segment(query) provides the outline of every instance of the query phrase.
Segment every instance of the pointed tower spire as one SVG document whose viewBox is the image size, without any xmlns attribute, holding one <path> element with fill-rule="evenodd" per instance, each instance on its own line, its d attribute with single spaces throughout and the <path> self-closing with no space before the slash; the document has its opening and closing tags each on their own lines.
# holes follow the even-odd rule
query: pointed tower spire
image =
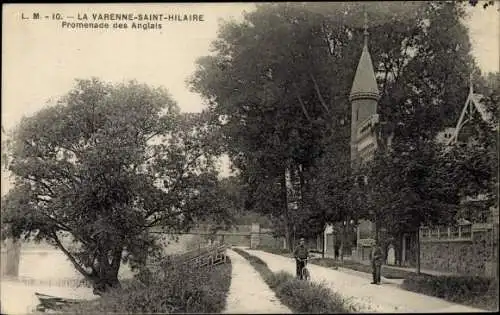
<svg viewBox="0 0 500 315">
<path fill-rule="evenodd" d="M 368 16 L 365 7 L 364 16 L 364 46 L 368 47 L 368 35 L 369 37 L 368 28 Z"/>
<path fill-rule="evenodd" d="M 370 99 L 378 101 L 379 97 L 379 93 L 374 71 L 372 60 L 369 52 L 368 45 L 368 18 L 366 10 L 364 12 L 364 44 L 361 55 L 356 72 L 353 84 L 350 95 L 350 100 L 352 101 L 358 99 Z"/>
</svg>

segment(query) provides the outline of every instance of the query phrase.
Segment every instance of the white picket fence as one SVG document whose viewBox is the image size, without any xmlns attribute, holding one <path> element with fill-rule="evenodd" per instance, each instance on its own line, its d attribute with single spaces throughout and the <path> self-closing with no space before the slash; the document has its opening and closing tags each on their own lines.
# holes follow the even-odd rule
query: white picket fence
<svg viewBox="0 0 500 315">
<path fill-rule="evenodd" d="M 79 288 L 83 287 L 87 288 L 91 288 L 92 286 L 90 282 L 84 279 L 37 279 L 26 277 L 15 277 L 9 278 L 5 277 L 5 280 L 9 280 L 21 283 L 27 286 L 41 286 L 56 287 L 75 288 Z"/>
</svg>

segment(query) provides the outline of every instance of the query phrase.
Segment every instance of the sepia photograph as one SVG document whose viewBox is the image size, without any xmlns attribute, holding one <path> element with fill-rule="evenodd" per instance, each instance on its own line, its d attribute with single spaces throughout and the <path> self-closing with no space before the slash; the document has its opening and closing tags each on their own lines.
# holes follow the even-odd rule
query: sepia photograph
<svg viewBox="0 0 500 315">
<path fill-rule="evenodd" d="M 0 314 L 145 314 L 200 313 L 257 314 L 380 313 L 460 313 L 499 312 L 499 202 L 500 0 L 444 1 L 223 2 L 2 4 Z"/>
</svg>

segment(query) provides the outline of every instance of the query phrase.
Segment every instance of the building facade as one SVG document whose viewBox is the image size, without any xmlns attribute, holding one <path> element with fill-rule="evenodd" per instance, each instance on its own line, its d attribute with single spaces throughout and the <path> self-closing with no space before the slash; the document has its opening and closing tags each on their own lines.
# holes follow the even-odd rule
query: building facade
<svg viewBox="0 0 500 315">
<path fill-rule="evenodd" d="M 351 91 L 349 97 L 351 104 L 351 167 L 355 174 L 360 166 L 372 159 L 377 148 L 377 125 L 379 121 L 379 117 L 377 113 L 377 107 L 380 96 L 368 44 L 368 26 L 367 17 L 365 12 L 365 19 L 364 42 L 359 62 L 356 71 Z M 369 259 L 368 252 L 376 237 L 374 225 L 371 221 L 361 220 L 357 226 L 356 249 L 353 258 L 364 260 Z"/>
</svg>

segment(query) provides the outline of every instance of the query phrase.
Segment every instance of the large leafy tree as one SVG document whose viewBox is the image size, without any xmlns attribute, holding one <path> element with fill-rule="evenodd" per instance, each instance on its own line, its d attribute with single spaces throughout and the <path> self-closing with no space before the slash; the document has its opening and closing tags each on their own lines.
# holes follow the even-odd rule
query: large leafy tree
<svg viewBox="0 0 500 315">
<path fill-rule="evenodd" d="M 148 250 L 154 249 L 155 239 L 147 232 L 152 228 L 161 228 L 167 234 L 187 228 L 198 219 L 217 211 L 217 175 L 214 156 L 218 153 L 217 133 L 207 114 L 182 114 L 166 90 L 132 82 L 125 84 L 111 85 L 95 79 L 77 81 L 76 87 L 60 100 L 56 106 L 45 108 L 30 118 L 24 118 L 14 132 L 11 145 L 9 168 L 15 178 L 15 185 L 2 201 L 2 217 L 3 237 L 44 239 L 64 252 L 79 272 L 94 283 L 97 292 L 119 285 L 117 276 L 122 260 L 129 260 L 135 265 L 144 264 Z"/>
<path fill-rule="evenodd" d="M 464 126 L 459 133 L 458 142 L 449 148 L 447 156 L 450 161 L 449 167 L 452 174 L 452 179 L 459 189 L 459 193 L 464 204 L 458 215 L 462 218 L 474 222 L 485 222 L 491 219 L 491 208 L 498 208 L 498 106 L 500 98 L 500 78 L 499 73 L 490 73 L 486 76 L 481 77 L 476 87 L 476 92 L 481 93 L 483 97 L 481 101 L 483 111 L 474 110 L 472 117 Z"/>
<path fill-rule="evenodd" d="M 470 54 L 471 49 L 467 31 L 462 22 L 465 15 L 465 3 L 452 2 L 430 3 L 423 6 L 415 22 L 410 27 L 411 32 L 402 38 L 401 44 L 405 53 L 399 67 L 380 59 L 376 63 L 389 72 L 382 71 L 382 97 L 379 106 L 383 123 L 379 135 L 379 143 L 382 150 L 372 163 L 362 171 L 362 175 L 368 175 L 368 184 L 365 188 L 367 209 L 364 214 L 376 223 L 378 227 L 385 227 L 394 235 L 404 232 L 415 231 L 423 224 L 443 224 L 453 222 L 459 205 L 463 181 L 456 179 L 464 177 L 457 170 L 457 159 L 444 153 L 442 146 L 435 143 L 436 134 L 448 127 L 454 126 L 467 96 L 469 80 L 468 76 L 476 67 Z M 388 138 L 391 144 L 389 149 Z"/>
<path fill-rule="evenodd" d="M 434 136 L 444 128 L 454 124 L 467 94 L 468 76 L 473 66 L 468 35 L 462 20 L 465 16 L 465 4 L 421 2 L 405 4 L 395 3 L 382 6 L 378 4 L 320 4 L 308 5 L 306 9 L 332 16 L 344 22 L 344 28 L 352 34 L 351 42 L 336 43 L 338 48 L 345 48 L 346 44 L 361 47 L 361 20 L 355 16 L 362 16 L 363 11 L 368 12 L 370 29 L 369 44 L 381 96 L 378 106 L 382 124 L 377 132 L 381 151 L 387 150 L 390 141 L 393 149 L 391 157 L 376 159 L 372 166 L 379 170 L 361 169 L 358 175 L 369 175 L 369 182 L 378 184 L 379 190 L 367 189 L 362 182 L 353 188 L 354 182 L 346 179 L 350 174 L 344 169 L 344 177 L 339 176 L 342 172 L 334 172 L 343 161 L 338 154 L 326 156 L 316 166 L 312 176 L 315 185 L 312 194 L 316 196 L 316 208 L 342 219 L 368 218 L 376 221 L 385 216 L 386 206 L 393 202 L 385 197 L 390 194 L 398 195 L 398 187 L 381 184 L 388 180 L 387 184 L 399 181 L 392 177 L 406 173 L 404 182 L 418 181 L 419 172 L 403 172 L 404 169 L 411 169 L 420 165 L 441 165 L 439 149 L 433 145 Z M 329 147 L 335 151 L 348 150 L 345 144 L 342 148 L 341 126 L 332 124 L 333 129 L 337 136 L 325 141 L 327 152 Z M 452 177 L 444 178 L 445 170 L 437 170 L 428 174 L 436 183 L 451 185 Z M 429 221 L 432 215 L 417 215 L 406 223 L 400 225 L 399 229 L 415 230 L 415 226 L 407 225 L 411 221 L 418 226 L 420 220 Z M 418 148 L 422 154 L 405 156 Z M 444 200 L 436 201 L 435 207 L 440 207 Z M 421 199 L 435 200 L 424 194 Z M 402 207 L 396 198 L 394 207 Z M 393 157 L 400 162 L 395 164 L 390 162 Z M 422 160 L 411 160 L 419 156 Z M 454 198 L 450 204 L 457 204 Z M 371 206 L 363 207 L 363 203 Z"/>
<path fill-rule="evenodd" d="M 306 187 L 305 174 L 317 158 L 323 154 L 323 138 L 330 132 L 332 120 L 346 120 L 347 103 L 341 101 L 346 95 L 337 95 L 338 91 L 335 87 L 342 86 L 343 91 L 348 89 L 347 71 L 342 71 L 349 66 L 335 58 L 340 54 L 350 55 L 348 51 L 343 52 L 332 50 L 331 43 L 335 38 L 347 38 L 349 34 L 340 31 L 324 36 L 324 17 L 290 5 L 259 5 L 257 10 L 246 15 L 243 23 L 228 22 L 221 27 L 218 40 L 214 42 L 215 55 L 199 59 L 199 68 L 192 81 L 193 88 L 209 100 L 211 110 L 222 117 L 222 127 L 227 145 L 227 150 L 234 164 L 240 171 L 250 190 L 247 206 L 251 208 L 260 208 L 284 219 L 284 229 L 289 241 L 292 223 L 288 207 L 288 196 L 285 173 L 290 172 L 299 183 L 299 191 Z"/>
<path fill-rule="evenodd" d="M 211 110 L 222 117 L 222 128 L 232 161 L 242 172 L 242 176 L 247 179 L 255 201 L 275 206 L 275 213 L 282 214 L 286 233 L 297 220 L 306 229 L 311 226 L 321 229 L 325 222 L 354 218 L 371 217 L 368 211 L 358 211 L 363 198 L 375 202 L 376 198 L 359 189 L 353 189 L 348 160 L 349 148 L 350 105 L 347 99 L 363 42 L 363 11 L 368 11 L 370 31 L 369 43 L 380 92 L 379 112 L 383 123 L 380 132 L 381 145 L 385 148 L 390 138 L 394 147 L 402 146 L 394 152 L 406 152 L 403 148 L 424 148 L 424 144 L 432 143 L 436 133 L 455 121 L 467 92 L 467 78 L 473 66 L 468 35 L 462 21 L 467 3 L 441 2 L 419 2 L 415 3 L 367 4 L 346 3 L 310 4 L 297 3 L 258 6 L 257 10 L 247 15 L 243 23 L 229 22 L 222 26 L 218 40 L 214 42 L 214 55 L 200 59 L 199 68 L 192 82 L 194 88 L 209 100 Z M 285 175 L 286 171 L 291 172 L 294 181 L 299 182 L 299 206 L 296 214 L 287 207 L 288 203 Z"/>
</svg>

